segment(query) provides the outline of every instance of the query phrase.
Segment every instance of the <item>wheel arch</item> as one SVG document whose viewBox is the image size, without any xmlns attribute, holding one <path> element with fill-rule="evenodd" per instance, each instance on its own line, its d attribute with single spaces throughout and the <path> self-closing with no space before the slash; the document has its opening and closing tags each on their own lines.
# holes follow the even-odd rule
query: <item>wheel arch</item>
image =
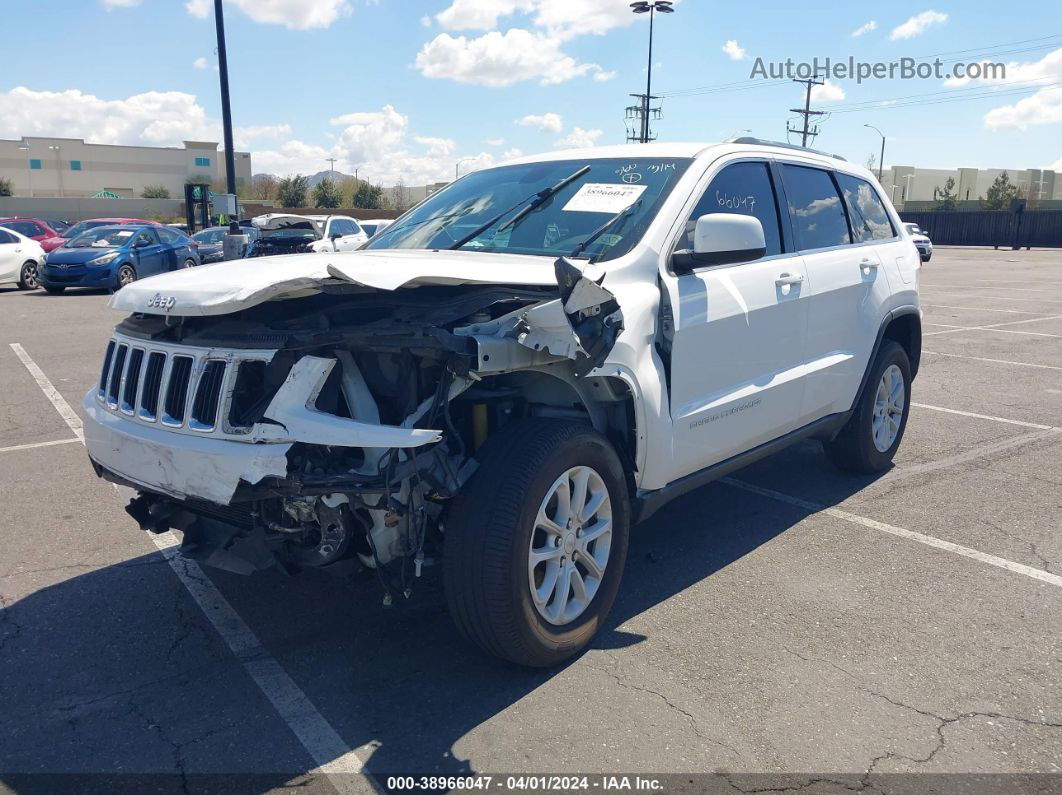
<svg viewBox="0 0 1062 795">
<path fill-rule="evenodd" d="M 920 362 L 922 333 L 921 326 L 921 315 L 917 306 L 909 305 L 896 308 L 887 313 L 880 325 L 877 336 L 858 389 L 853 399 L 850 411 L 854 410 L 865 388 L 873 366 L 884 340 L 888 339 L 896 342 L 903 347 L 909 359 L 912 379 L 916 376 Z"/>
</svg>

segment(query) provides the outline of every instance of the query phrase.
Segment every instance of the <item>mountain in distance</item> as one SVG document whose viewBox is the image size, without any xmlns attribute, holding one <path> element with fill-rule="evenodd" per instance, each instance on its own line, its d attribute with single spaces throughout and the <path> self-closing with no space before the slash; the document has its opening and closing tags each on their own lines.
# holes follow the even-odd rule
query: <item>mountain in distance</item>
<svg viewBox="0 0 1062 795">
<path fill-rule="evenodd" d="M 308 176 L 308 186 L 312 188 L 325 179 L 333 175 L 329 170 L 324 170 Z M 338 170 L 334 172 L 334 179 L 338 184 L 348 177 L 353 178 L 353 175 L 349 175 Z M 283 175 L 260 173 L 262 174 L 255 174 L 252 179 L 261 176 L 272 176 L 279 180 Z"/>
</svg>

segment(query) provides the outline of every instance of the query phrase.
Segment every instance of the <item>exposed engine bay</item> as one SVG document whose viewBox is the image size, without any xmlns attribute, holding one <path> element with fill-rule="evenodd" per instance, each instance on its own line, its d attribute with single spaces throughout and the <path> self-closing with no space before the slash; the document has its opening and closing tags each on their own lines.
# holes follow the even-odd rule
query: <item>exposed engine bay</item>
<svg viewBox="0 0 1062 795">
<path fill-rule="evenodd" d="M 98 452 L 113 447 L 118 471 L 102 451 L 92 454 L 98 475 L 139 490 L 127 510 L 147 531 L 181 530 L 183 553 L 211 565 L 244 574 L 277 566 L 289 572 L 354 559 L 378 574 L 388 602 L 408 592 L 423 565 L 441 554 L 449 505 L 477 468 L 475 451 L 508 422 L 533 416 L 583 419 L 614 440 L 618 451 L 634 449 L 633 408 L 628 388 L 617 378 L 589 374 L 603 362 L 624 325 L 614 296 L 563 257 L 555 265 L 558 286 L 434 285 L 386 292 L 352 284 L 326 283 L 317 294 L 264 302 L 235 313 L 210 316 L 132 315 L 119 325 L 105 361 L 97 402 L 110 414 L 140 417 L 152 409 L 173 437 L 205 449 L 209 444 L 254 454 L 254 470 L 234 468 L 221 460 L 200 465 L 202 486 L 193 489 L 175 477 L 181 451 L 173 444 L 164 450 L 169 461 L 137 460 L 119 440 L 96 446 Z M 152 387 L 151 359 L 157 349 L 176 361 L 184 350 L 196 351 L 183 391 L 171 402 L 176 363 L 159 376 L 154 406 L 144 398 Z M 211 383 L 210 363 L 225 361 L 228 369 L 218 366 Z M 135 374 L 133 355 L 142 346 Z"/>
</svg>

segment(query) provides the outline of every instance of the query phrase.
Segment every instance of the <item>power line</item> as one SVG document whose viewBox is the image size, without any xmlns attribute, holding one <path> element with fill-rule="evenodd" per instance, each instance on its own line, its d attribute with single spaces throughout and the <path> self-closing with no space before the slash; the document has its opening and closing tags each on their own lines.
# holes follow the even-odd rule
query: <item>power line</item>
<svg viewBox="0 0 1062 795">
<path fill-rule="evenodd" d="M 817 80 L 813 77 L 806 79 L 796 79 L 792 81 L 806 85 L 806 94 L 805 105 L 803 109 L 790 109 L 790 111 L 803 117 L 803 130 L 792 129 L 787 122 L 787 135 L 791 132 L 800 132 L 802 136 L 801 146 L 807 148 L 809 136 L 812 140 L 819 134 L 819 128 L 810 126 L 810 120 L 812 116 L 818 117 L 826 114 L 822 111 L 814 111 L 810 110 L 811 95 L 813 87 L 824 85 L 824 81 Z"/>
</svg>

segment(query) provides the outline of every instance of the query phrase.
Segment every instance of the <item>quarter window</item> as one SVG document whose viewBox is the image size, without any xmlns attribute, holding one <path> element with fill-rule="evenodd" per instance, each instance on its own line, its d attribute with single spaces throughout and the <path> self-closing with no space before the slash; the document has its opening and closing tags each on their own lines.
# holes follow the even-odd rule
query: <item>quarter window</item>
<svg viewBox="0 0 1062 795">
<path fill-rule="evenodd" d="M 845 212 L 833 181 L 829 173 L 820 169 L 789 165 L 782 165 L 788 206 L 800 250 L 807 250 L 852 244 Z"/>
<path fill-rule="evenodd" d="M 0 228 L 0 244 L 6 244 L 17 243 L 18 239 L 10 233 Z"/>
<path fill-rule="evenodd" d="M 727 213 L 750 215 L 758 219 L 763 227 L 767 256 L 781 254 L 780 224 L 774 191 L 767 164 L 762 162 L 742 162 L 727 166 L 714 178 L 694 209 L 686 224 L 679 248 L 692 249 L 693 234 L 697 219 L 706 214 Z"/>
<path fill-rule="evenodd" d="M 886 210 L 877 193 L 869 183 L 859 178 L 843 174 L 837 174 L 837 180 L 843 194 L 851 225 L 854 242 L 868 242 L 876 240 L 885 240 L 893 238 L 896 234 Z"/>
</svg>

